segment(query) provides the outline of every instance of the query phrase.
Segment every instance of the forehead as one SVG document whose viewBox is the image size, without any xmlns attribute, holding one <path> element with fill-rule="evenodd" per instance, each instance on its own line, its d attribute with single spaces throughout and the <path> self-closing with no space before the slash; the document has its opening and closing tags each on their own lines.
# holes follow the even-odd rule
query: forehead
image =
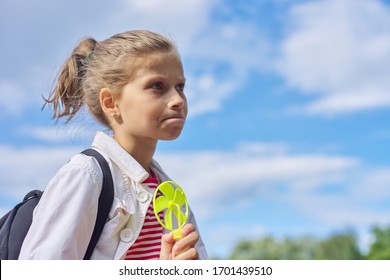
<svg viewBox="0 0 390 280">
<path fill-rule="evenodd" d="M 175 75 L 184 76 L 183 66 L 180 58 L 176 51 L 165 53 L 158 53 L 146 54 L 138 57 L 133 61 L 134 69 L 134 76 L 140 76 L 144 75 L 148 73 L 153 75 L 153 73 L 163 75 Z"/>
</svg>

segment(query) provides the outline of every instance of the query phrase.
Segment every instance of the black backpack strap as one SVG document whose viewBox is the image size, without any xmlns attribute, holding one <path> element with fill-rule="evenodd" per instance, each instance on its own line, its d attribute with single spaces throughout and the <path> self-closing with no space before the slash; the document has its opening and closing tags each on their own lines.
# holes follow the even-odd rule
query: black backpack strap
<svg viewBox="0 0 390 280">
<path fill-rule="evenodd" d="M 104 157 L 100 153 L 93 149 L 87 149 L 82 152 L 83 154 L 94 157 L 98 162 L 101 168 L 103 175 L 103 179 L 102 190 L 100 196 L 99 195 L 98 209 L 96 221 L 92 236 L 85 255 L 84 260 L 90 259 L 93 251 L 99 239 L 107 218 L 112 205 L 114 194 L 114 188 L 113 181 L 110 169 L 108 164 Z"/>
</svg>

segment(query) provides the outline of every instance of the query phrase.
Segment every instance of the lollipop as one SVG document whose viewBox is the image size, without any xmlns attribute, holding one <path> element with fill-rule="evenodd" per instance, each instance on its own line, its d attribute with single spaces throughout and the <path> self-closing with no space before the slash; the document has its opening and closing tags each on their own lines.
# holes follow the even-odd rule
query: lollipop
<svg viewBox="0 0 390 280">
<path fill-rule="evenodd" d="M 173 236 L 175 240 L 182 238 L 181 228 L 187 223 L 189 211 L 188 202 L 184 193 L 182 189 L 176 182 L 170 181 L 165 181 L 158 186 L 155 191 L 153 198 L 153 206 L 156 218 L 161 225 L 165 228 L 169 230 L 173 231 Z M 164 222 L 160 219 L 159 215 L 160 211 L 164 213 Z"/>
</svg>

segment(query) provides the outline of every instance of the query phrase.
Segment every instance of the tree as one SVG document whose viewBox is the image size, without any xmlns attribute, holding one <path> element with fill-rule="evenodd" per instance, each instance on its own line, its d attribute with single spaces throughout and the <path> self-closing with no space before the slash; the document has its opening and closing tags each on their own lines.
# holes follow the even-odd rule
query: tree
<svg viewBox="0 0 390 280">
<path fill-rule="evenodd" d="M 374 240 L 370 247 L 367 257 L 368 259 L 375 260 L 390 260 L 390 226 L 386 228 L 381 228 L 377 226 L 372 229 L 372 233 L 374 237 Z"/>
<path fill-rule="evenodd" d="M 238 243 L 235 247 L 229 259 L 273 260 L 291 260 L 314 259 L 317 243 L 315 239 L 309 237 L 305 237 L 298 239 L 286 239 L 279 242 L 269 235 L 259 240 L 245 240 Z"/>
<path fill-rule="evenodd" d="M 356 235 L 351 231 L 344 232 L 346 233 L 335 234 L 327 239 L 322 241 L 318 245 L 318 249 L 316 259 L 331 260 L 353 260 L 362 259 L 363 257 L 358 246 Z"/>
<path fill-rule="evenodd" d="M 261 259 L 266 260 L 271 260 L 278 259 L 277 256 L 279 250 L 277 242 L 270 236 L 264 238 L 257 241 L 247 240 L 240 241 L 235 247 L 229 259 L 246 259 L 257 260 Z"/>
<path fill-rule="evenodd" d="M 317 259 L 340 260 L 347 260 L 362 259 L 363 257 L 359 249 L 356 236 L 353 231 L 347 229 L 347 231 L 333 235 L 326 239 L 321 240 L 309 236 L 305 236 L 295 239 L 289 238 L 279 241 L 270 236 L 267 236 L 258 240 L 245 240 L 238 243 L 235 247 L 229 259 L 244 259 L 267 260 L 308 260 Z"/>
<path fill-rule="evenodd" d="M 287 238 L 280 244 L 279 257 L 280 260 L 310 260 L 315 258 L 318 245 L 318 241 L 314 238 L 309 236 L 305 236 L 295 239 Z"/>
</svg>

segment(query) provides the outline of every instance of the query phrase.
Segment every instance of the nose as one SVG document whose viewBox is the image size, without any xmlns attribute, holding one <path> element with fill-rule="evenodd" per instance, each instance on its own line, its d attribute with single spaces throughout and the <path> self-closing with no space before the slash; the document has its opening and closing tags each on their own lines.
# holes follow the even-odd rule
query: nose
<svg viewBox="0 0 390 280">
<path fill-rule="evenodd" d="M 184 94 L 185 93 L 179 92 L 175 89 L 174 88 L 171 92 L 168 104 L 168 107 L 175 110 L 182 109 L 186 104 L 186 98 Z"/>
</svg>

